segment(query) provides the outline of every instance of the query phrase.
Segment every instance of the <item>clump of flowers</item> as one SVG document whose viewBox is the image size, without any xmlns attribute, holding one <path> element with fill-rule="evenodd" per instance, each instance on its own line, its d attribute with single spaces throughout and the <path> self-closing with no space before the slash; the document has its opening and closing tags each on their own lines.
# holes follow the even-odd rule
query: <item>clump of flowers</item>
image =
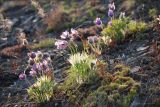
<svg viewBox="0 0 160 107">
<path fill-rule="evenodd" d="M 28 93 L 30 98 L 39 103 L 40 102 L 48 101 L 52 96 L 53 94 L 54 83 L 52 79 L 53 75 L 52 71 L 53 69 L 51 62 L 51 59 L 49 54 L 47 53 L 43 53 L 40 51 L 36 52 L 34 52 L 28 53 L 29 58 L 28 62 L 28 66 L 30 69 L 30 73 L 29 71 L 30 76 L 34 78 L 35 80 L 35 84 L 34 82 L 32 86 L 28 79 L 27 78 L 26 74 L 24 73 L 26 72 L 24 72 L 19 75 L 19 79 L 22 80 L 28 80 L 26 81 L 30 83 L 28 84 L 31 85 L 27 90 Z"/>
<path fill-rule="evenodd" d="M 29 58 L 29 62 L 28 60 L 29 64 L 30 68 L 31 66 L 30 76 L 36 77 L 34 76 L 39 75 L 40 75 L 40 76 L 44 74 L 48 74 L 46 73 L 52 71 L 53 68 L 51 66 L 50 61 L 51 63 L 50 55 L 47 53 L 43 53 L 39 51 L 38 52 L 34 53 L 36 52 L 32 52 L 28 54 Z"/>
<path fill-rule="evenodd" d="M 102 22 L 101 18 L 96 18 L 94 22 L 97 26 L 102 26 Z"/>
<path fill-rule="evenodd" d="M 45 74 L 53 69 L 50 63 L 51 62 L 50 55 L 47 53 L 43 53 L 39 51 L 38 52 L 34 52 L 28 53 L 29 58 L 28 63 L 29 68 L 31 69 L 30 74 L 30 76 L 34 77 L 36 76 L 40 76 Z M 19 76 L 20 80 L 24 80 L 26 77 L 26 76 L 25 72 L 21 73 Z"/>
<path fill-rule="evenodd" d="M 60 34 L 61 39 L 68 39 L 69 37 L 70 41 L 72 41 L 76 40 L 79 36 L 79 34 L 77 30 L 72 28 L 71 28 L 70 32 L 66 30 L 67 31 L 62 32 L 61 36 Z"/>
<path fill-rule="evenodd" d="M 31 99 L 39 103 L 42 102 L 49 101 L 50 99 L 53 95 L 54 85 L 55 85 L 51 78 L 52 77 L 49 77 L 44 75 L 39 78 L 37 80 L 33 85 L 28 88 L 30 89 L 27 89 L 28 95 L 29 93 L 30 99 Z"/>
<path fill-rule="evenodd" d="M 79 36 L 79 35 L 78 31 L 72 28 L 71 29 L 70 40 L 72 41 L 76 40 Z"/>
<path fill-rule="evenodd" d="M 68 31 L 64 31 L 64 33 L 63 31 L 60 37 L 62 38 L 60 39 L 66 39 L 70 37 L 70 35 Z"/>
<path fill-rule="evenodd" d="M 108 7 L 109 7 L 108 14 L 108 16 L 112 18 L 114 15 L 115 6 L 114 2 L 112 3 L 110 3 Z"/>
<path fill-rule="evenodd" d="M 47 73 L 52 71 L 53 67 L 51 65 L 51 59 L 49 54 L 47 53 L 43 53 L 39 51 L 38 52 L 34 52 L 28 53 L 29 58 L 28 63 L 29 68 L 31 69 L 29 73 L 31 74 L 29 75 L 33 77 L 38 76 L 36 77 L 41 76 L 47 74 Z M 25 72 L 24 72 L 20 74 L 19 77 L 20 80 L 24 80 L 26 77 L 26 76 Z"/>
<path fill-rule="evenodd" d="M 55 43 L 55 44 L 57 47 L 57 49 L 62 50 L 62 49 L 66 49 L 68 45 L 68 42 L 64 40 L 57 40 Z"/>
</svg>

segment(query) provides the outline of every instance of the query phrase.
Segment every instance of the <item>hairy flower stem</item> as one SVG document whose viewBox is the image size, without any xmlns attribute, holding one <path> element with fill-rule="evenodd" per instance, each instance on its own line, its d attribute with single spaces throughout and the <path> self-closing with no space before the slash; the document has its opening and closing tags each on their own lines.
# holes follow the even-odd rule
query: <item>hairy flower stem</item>
<svg viewBox="0 0 160 107">
<path fill-rule="evenodd" d="M 71 42 L 69 46 L 68 44 L 68 46 L 70 50 L 72 55 L 78 52 L 77 45 L 76 44 L 72 42 L 72 44 Z"/>
</svg>

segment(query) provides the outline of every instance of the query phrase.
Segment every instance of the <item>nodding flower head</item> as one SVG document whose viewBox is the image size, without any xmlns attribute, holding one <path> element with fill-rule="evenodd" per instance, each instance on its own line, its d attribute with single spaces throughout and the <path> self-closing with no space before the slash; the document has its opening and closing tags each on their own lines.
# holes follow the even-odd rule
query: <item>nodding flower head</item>
<svg viewBox="0 0 160 107">
<path fill-rule="evenodd" d="M 115 6 L 114 2 L 112 3 L 110 3 L 108 7 L 109 7 L 109 9 L 114 11 L 115 10 Z"/>
<path fill-rule="evenodd" d="M 76 35 L 78 35 L 78 31 L 72 28 L 71 29 L 71 34 Z"/>
<path fill-rule="evenodd" d="M 32 69 L 30 72 L 30 75 L 33 77 L 37 75 L 37 72 L 36 71 Z"/>
<path fill-rule="evenodd" d="M 66 31 L 62 33 L 60 37 L 62 38 L 60 39 L 67 39 L 69 37 L 69 33 L 70 32 Z"/>
<path fill-rule="evenodd" d="M 32 68 L 34 71 L 38 71 L 38 69 L 37 64 L 33 64 Z"/>
<path fill-rule="evenodd" d="M 88 38 L 88 42 L 91 43 L 96 43 L 98 41 L 99 37 L 97 36 L 89 36 Z"/>
<path fill-rule="evenodd" d="M 41 66 L 42 70 L 45 70 L 43 71 L 47 70 L 48 66 L 47 68 L 47 65 L 43 64 Z"/>
<path fill-rule="evenodd" d="M 79 36 L 79 35 L 78 31 L 72 28 L 71 28 L 70 41 L 72 41 L 76 40 Z"/>
<path fill-rule="evenodd" d="M 36 62 L 32 59 L 28 59 L 30 60 L 28 62 L 30 66 L 33 66 L 35 63 Z"/>
<path fill-rule="evenodd" d="M 68 42 L 64 40 L 57 40 L 55 43 L 55 45 L 58 47 L 56 48 L 61 50 L 62 49 L 66 49 L 68 45 Z"/>
<path fill-rule="evenodd" d="M 29 57 L 33 59 L 36 57 L 36 53 L 34 52 L 32 52 L 28 54 Z"/>
<path fill-rule="evenodd" d="M 21 73 L 19 76 L 20 81 L 21 80 L 24 80 L 26 78 L 26 74 L 25 73 Z"/>
<path fill-rule="evenodd" d="M 99 26 L 102 25 L 102 22 L 100 18 L 96 18 L 96 21 L 95 19 L 94 23 Z"/>
<path fill-rule="evenodd" d="M 108 26 L 112 26 L 112 21 L 109 21 L 108 24 Z"/>
<path fill-rule="evenodd" d="M 48 59 L 50 57 L 49 53 L 44 53 L 43 55 L 43 59 Z"/>
<path fill-rule="evenodd" d="M 114 11 L 110 9 L 108 11 L 108 15 L 109 17 L 113 17 L 114 13 Z"/>
</svg>

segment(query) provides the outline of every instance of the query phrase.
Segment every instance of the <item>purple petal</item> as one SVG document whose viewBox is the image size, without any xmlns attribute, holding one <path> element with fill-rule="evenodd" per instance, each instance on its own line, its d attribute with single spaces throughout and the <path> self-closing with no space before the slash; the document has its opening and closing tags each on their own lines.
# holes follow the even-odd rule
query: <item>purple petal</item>
<svg viewBox="0 0 160 107">
<path fill-rule="evenodd" d="M 30 72 L 30 75 L 33 77 L 37 75 L 37 72 L 36 71 L 32 69 Z"/>
<path fill-rule="evenodd" d="M 113 17 L 114 13 L 113 10 L 109 9 L 108 14 L 109 17 Z"/>
<path fill-rule="evenodd" d="M 35 52 L 31 52 L 30 54 L 29 52 L 29 57 L 33 59 L 36 57 L 36 53 Z"/>
<path fill-rule="evenodd" d="M 21 80 L 24 80 L 26 78 L 26 74 L 25 73 L 21 73 L 19 76 L 20 81 Z"/>
</svg>

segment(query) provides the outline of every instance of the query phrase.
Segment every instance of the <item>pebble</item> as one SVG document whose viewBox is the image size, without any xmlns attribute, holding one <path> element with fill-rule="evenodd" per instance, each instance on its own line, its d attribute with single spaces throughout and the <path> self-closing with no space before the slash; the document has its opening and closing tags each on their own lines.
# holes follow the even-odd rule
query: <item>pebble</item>
<svg viewBox="0 0 160 107">
<path fill-rule="evenodd" d="M 135 73 L 139 71 L 141 68 L 140 66 L 136 66 L 131 69 L 131 73 Z"/>
<path fill-rule="evenodd" d="M 145 50 L 149 48 L 149 46 L 145 46 L 147 47 L 140 47 L 135 50 L 140 51 L 141 51 Z"/>
</svg>

